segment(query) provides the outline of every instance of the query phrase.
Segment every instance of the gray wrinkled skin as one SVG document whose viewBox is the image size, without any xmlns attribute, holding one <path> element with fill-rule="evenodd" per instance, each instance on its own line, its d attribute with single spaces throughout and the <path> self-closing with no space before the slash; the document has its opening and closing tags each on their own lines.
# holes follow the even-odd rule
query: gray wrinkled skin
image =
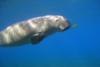
<svg viewBox="0 0 100 67">
<path fill-rule="evenodd" d="M 17 23 L 9 26 L 5 29 L 0 32 L 0 46 L 18 46 L 23 45 L 28 43 L 37 44 L 46 37 L 56 32 L 60 32 L 64 31 L 68 28 L 69 28 L 70 25 L 67 19 L 62 16 L 58 15 L 45 15 L 47 16 L 42 16 L 33 18 L 20 22 Z"/>
</svg>

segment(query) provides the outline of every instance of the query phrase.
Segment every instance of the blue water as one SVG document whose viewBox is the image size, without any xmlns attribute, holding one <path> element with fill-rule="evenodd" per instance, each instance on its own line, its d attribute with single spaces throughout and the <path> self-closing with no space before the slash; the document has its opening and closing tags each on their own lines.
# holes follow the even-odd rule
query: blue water
<svg viewBox="0 0 100 67">
<path fill-rule="evenodd" d="M 0 67 L 100 67 L 100 1 L 98 0 L 0 0 L 0 30 L 4 29 L 6 27 L 11 24 L 15 23 L 19 21 L 26 20 L 26 19 L 38 16 L 50 14 L 55 14 L 62 15 L 69 19 L 69 20 L 71 23 L 72 24 L 77 23 L 78 25 L 79 26 L 75 29 L 71 28 L 66 31 L 62 33 L 57 33 L 49 37 L 44 39 L 40 44 L 36 45 L 26 44 L 28 45 L 17 47 L 12 47 L 6 48 L 0 47 Z"/>
</svg>

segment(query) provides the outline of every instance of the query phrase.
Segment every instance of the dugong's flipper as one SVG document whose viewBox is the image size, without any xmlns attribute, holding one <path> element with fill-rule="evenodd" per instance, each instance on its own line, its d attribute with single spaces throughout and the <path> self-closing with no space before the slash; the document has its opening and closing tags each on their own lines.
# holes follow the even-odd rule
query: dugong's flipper
<svg viewBox="0 0 100 67">
<path fill-rule="evenodd" d="M 37 44 L 41 42 L 44 38 L 44 36 L 36 36 L 31 38 L 31 43 L 33 44 Z"/>
<path fill-rule="evenodd" d="M 31 37 L 31 43 L 33 44 L 37 44 L 41 42 L 45 37 L 45 35 L 42 35 L 44 34 L 40 32 L 36 34 Z"/>
</svg>

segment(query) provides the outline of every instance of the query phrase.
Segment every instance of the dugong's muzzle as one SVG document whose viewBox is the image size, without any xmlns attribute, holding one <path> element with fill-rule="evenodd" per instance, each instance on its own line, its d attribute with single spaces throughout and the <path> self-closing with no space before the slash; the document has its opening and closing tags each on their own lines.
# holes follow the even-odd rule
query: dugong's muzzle
<svg viewBox="0 0 100 67">
<path fill-rule="evenodd" d="M 70 23 L 71 22 L 67 21 L 66 22 L 64 25 L 64 29 L 61 30 L 64 31 L 65 31 L 70 28 Z"/>
<path fill-rule="evenodd" d="M 70 28 L 70 22 L 67 20 L 63 22 L 59 27 L 59 31 L 63 32 L 64 31 L 65 31 Z"/>
</svg>

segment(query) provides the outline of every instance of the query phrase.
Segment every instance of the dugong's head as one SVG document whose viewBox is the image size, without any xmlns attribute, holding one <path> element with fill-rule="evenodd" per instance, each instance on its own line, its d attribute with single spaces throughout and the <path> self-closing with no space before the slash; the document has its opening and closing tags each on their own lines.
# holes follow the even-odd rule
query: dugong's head
<svg viewBox="0 0 100 67">
<path fill-rule="evenodd" d="M 51 22 L 49 23 L 53 24 L 51 25 L 57 29 L 57 31 L 62 31 L 60 32 L 64 31 L 70 27 L 70 24 L 68 20 L 66 20 L 68 19 L 63 16 L 57 15 L 49 15 L 51 16 L 47 16 Z"/>
</svg>

